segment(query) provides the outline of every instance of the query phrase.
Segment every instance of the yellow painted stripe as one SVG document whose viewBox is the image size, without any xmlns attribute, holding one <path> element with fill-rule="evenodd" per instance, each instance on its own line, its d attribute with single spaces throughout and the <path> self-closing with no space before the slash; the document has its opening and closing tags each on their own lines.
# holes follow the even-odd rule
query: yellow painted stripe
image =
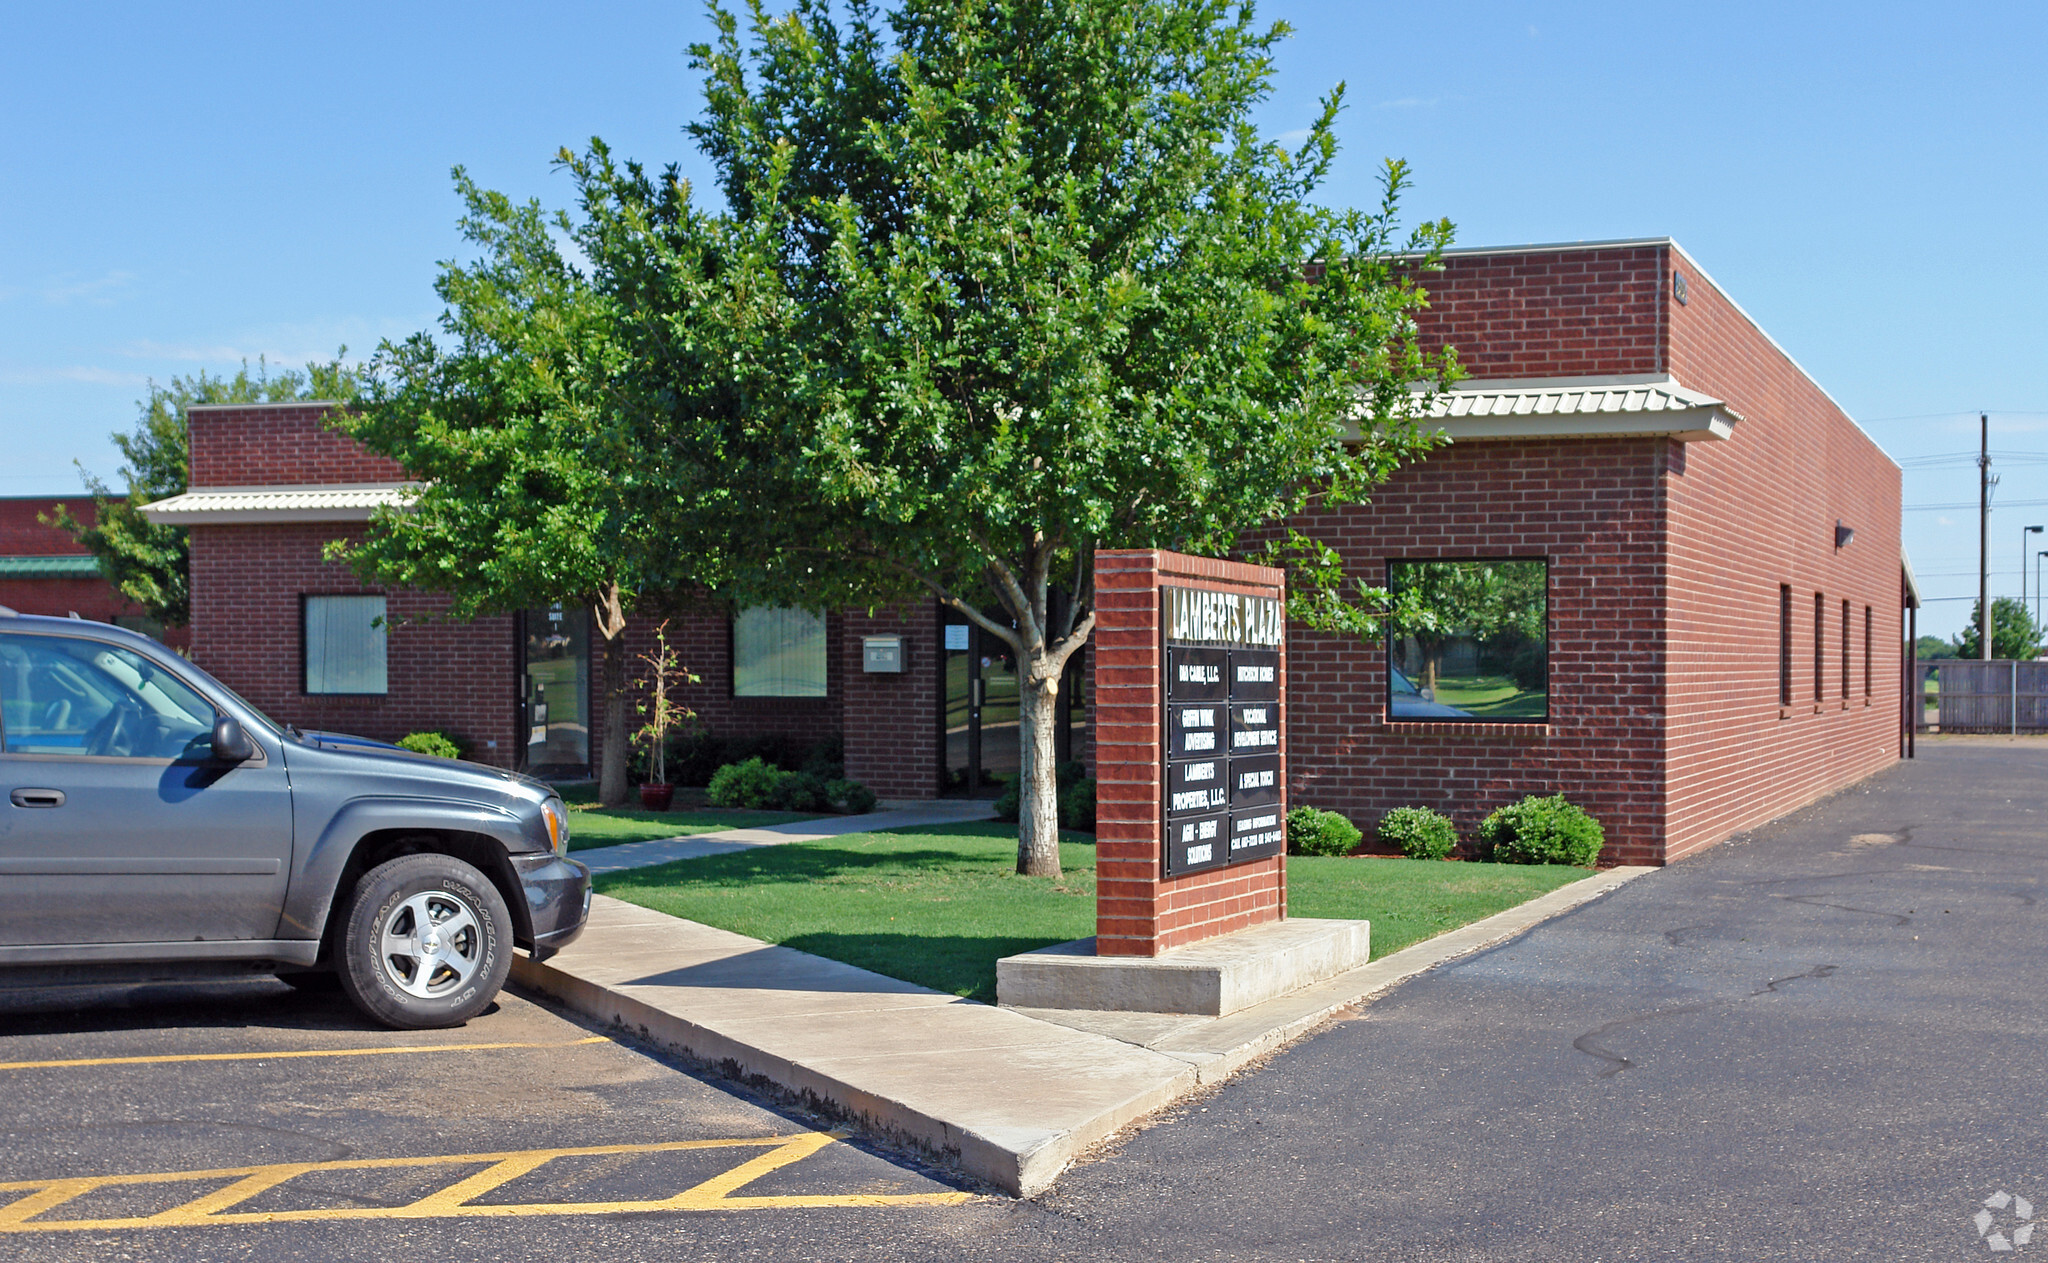
<svg viewBox="0 0 2048 1263">
<path fill-rule="evenodd" d="M 281 1050 L 227 1053 L 202 1053 L 6 1062 L 0 1062 L 0 1071 L 185 1063 L 348 1057 L 443 1052 L 562 1048 L 609 1042 L 606 1036 L 594 1036 L 566 1042 L 489 1042 L 320 1050 Z"/>
<path fill-rule="evenodd" d="M 951 1191 L 915 1194 L 844 1194 L 733 1196 L 734 1191 L 772 1171 L 801 1160 L 843 1138 L 844 1132 L 807 1132 L 794 1135 L 600 1146 L 425 1157 L 362 1159 L 0 1183 L 0 1191 L 26 1194 L 0 1208 L 0 1234 L 339 1220 L 570 1216 L 679 1211 L 955 1205 L 972 1199 L 972 1194 Z M 477 1205 L 471 1200 L 559 1157 L 653 1153 L 734 1147 L 770 1150 L 670 1198 L 650 1200 Z M 233 1212 L 228 1208 L 310 1172 L 481 1164 L 488 1167 L 407 1205 L 396 1207 L 340 1207 L 268 1212 Z M 232 1180 L 230 1184 L 153 1216 L 46 1220 L 37 1217 L 83 1195 L 105 1187 L 218 1180 Z"/>
</svg>

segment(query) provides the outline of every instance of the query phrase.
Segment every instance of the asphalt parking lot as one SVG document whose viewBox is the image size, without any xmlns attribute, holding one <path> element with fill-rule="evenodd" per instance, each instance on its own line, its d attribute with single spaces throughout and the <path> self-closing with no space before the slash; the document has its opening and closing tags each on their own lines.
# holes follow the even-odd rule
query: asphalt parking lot
<svg viewBox="0 0 2048 1263">
<path fill-rule="evenodd" d="M 658 1242 L 664 1258 L 770 1257 L 792 1236 L 844 1233 L 886 1243 L 905 1216 L 919 1217 L 923 1236 L 981 1199 L 900 1159 L 851 1145 L 819 1123 L 719 1086 L 508 992 L 484 1015 L 455 1031 L 391 1032 L 367 1026 L 339 994 L 301 994 L 275 982 L 0 992 L 0 1258 L 383 1258 L 420 1250 L 441 1257 L 579 1257 L 611 1238 L 632 1258 Z"/>
</svg>

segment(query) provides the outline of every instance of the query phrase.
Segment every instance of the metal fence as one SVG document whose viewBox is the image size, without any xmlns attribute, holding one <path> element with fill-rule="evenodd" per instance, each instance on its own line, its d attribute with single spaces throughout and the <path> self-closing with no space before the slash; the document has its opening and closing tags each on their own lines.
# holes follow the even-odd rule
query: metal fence
<svg viewBox="0 0 2048 1263">
<path fill-rule="evenodd" d="M 1916 695 L 1922 702 L 1915 712 L 1918 730 L 1951 733 L 2048 733 L 2048 661 L 1935 659 L 1916 663 Z"/>
</svg>

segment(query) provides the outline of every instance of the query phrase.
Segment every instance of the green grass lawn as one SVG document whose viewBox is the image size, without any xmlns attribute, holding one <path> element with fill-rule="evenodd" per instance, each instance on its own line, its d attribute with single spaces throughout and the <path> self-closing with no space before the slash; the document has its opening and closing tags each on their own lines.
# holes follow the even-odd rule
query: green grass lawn
<svg viewBox="0 0 2048 1263">
<path fill-rule="evenodd" d="M 1543 718 L 1546 713 L 1546 695 L 1539 692 L 1525 692 L 1507 675 L 1441 677 L 1433 694 L 1437 702 L 1457 707 L 1482 718 Z"/>
<path fill-rule="evenodd" d="M 752 850 L 599 876 L 598 891 L 644 906 L 984 1002 L 994 1002 L 996 959 L 1094 933 L 1094 851 L 1088 834 L 1065 834 L 1060 880 L 1015 875 L 1015 825 L 982 825 L 932 825 Z M 1378 859 L 1296 858 L 1289 860 L 1290 910 L 1297 916 L 1372 919 L 1375 957 L 1516 904 L 1589 874 L 1584 869 Z"/>
<path fill-rule="evenodd" d="M 572 805 L 569 815 L 570 851 L 637 841 L 692 835 L 728 829 L 772 825 L 816 818 L 816 814 L 733 809 L 696 808 L 657 812 L 634 809 L 605 809 Z"/>
</svg>

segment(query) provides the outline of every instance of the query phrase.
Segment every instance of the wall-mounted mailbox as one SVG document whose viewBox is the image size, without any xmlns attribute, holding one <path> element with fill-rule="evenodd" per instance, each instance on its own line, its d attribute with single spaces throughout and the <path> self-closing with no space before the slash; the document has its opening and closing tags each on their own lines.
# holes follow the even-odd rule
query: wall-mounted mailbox
<svg viewBox="0 0 2048 1263">
<path fill-rule="evenodd" d="M 903 637 L 899 635 L 867 636 L 863 638 L 863 673 L 901 673 L 904 669 Z"/>
</svg>

